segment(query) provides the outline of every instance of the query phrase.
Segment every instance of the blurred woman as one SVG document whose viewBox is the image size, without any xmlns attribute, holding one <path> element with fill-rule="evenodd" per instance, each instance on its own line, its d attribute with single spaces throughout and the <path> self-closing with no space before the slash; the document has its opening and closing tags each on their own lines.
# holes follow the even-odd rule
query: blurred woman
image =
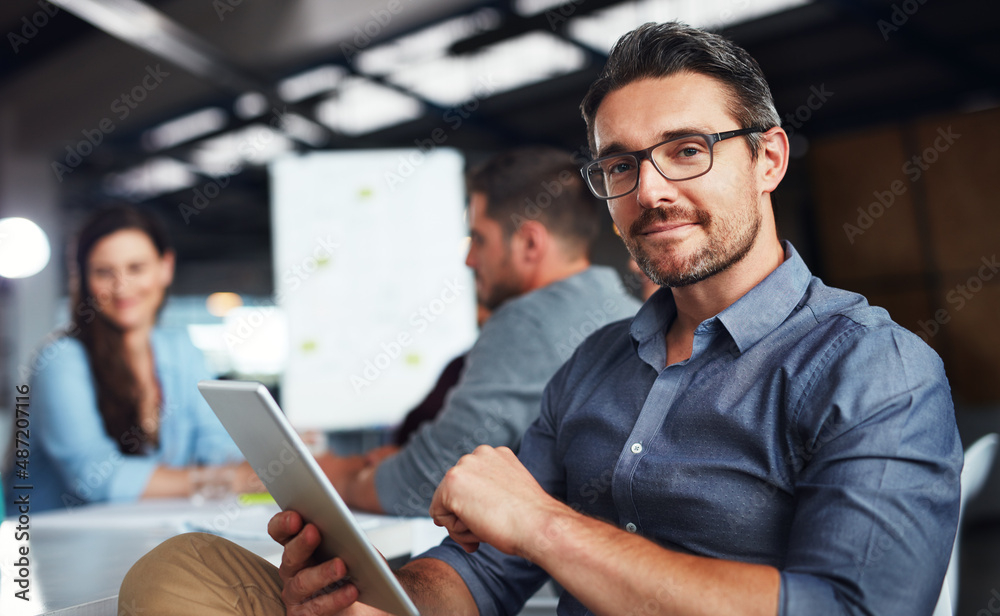
<svg viewBox="0 0 1000 616">
<path fill-rule="evenodd" d="M 175 258 L 163 229 L 153 218 L 133 208 L 105 209 L 93 215 L 80 231 L 75 248 L 70 328 L 41 349 L 30 367 L 32 429 L 30 463 L 31 502 L 33 511 L 100 501 L 126 502 L 155 497 L 185 497 L 200 491 L 207 476 L 223 483 L 222 490 L 244 491 L 261 485 L 197 390 L 197 381 L 208 377 L 203 358 L 183 331 L 172 331 L 155 326 L 173 276 Z"/>
</svg>

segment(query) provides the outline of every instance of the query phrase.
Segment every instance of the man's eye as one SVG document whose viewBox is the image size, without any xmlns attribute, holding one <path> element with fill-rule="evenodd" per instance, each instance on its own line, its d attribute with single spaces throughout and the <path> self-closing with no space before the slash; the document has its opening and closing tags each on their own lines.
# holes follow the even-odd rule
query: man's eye
<svg viewBox="0 0 1000 616">
<path fill-rule="evenodd" d="M 606 167 L 606 173 L 610 175 L 629 173 L 634 169 L 634 165 L 631 161 L 625 160 L 610 161 Z"/>
</svg>

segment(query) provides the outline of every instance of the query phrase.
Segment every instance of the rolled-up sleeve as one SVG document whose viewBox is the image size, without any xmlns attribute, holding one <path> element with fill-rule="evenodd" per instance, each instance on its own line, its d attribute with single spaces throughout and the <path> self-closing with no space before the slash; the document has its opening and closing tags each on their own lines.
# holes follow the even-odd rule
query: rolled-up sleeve
<svg viewBox="0 0 1000 616">
<path fill-rule="evenodd" d="M 860 335 L 863 328 L 849 330 L 833 343 L 803 389 L 794 421 L 801 447 L 794 489 L 797 501 L 785 564 L 781 569 L 780 615 L 792 616 L 800 614 L 931 614 L 948 564 L 958 520 L 962 450 L 955 425 L 953 403 L 940 359 L 916 337 L 894 326 Z"/>
</svg>

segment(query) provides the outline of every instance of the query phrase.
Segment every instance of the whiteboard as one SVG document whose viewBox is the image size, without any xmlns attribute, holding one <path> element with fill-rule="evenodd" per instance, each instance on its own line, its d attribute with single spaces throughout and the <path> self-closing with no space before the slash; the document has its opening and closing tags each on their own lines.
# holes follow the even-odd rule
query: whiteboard
<svg viewBox="0 0 1000 616">
<path fill-rule="evenodd" d="M 281 404 L 295 427 L 334 430 L 396 425 L 427 394 L 448 362 L 468 350 L 476 339 L 474 280 L 464 261 L 468 246 L 462 156 L 455 151 L 440 147 L 434 151 L 400 150 L 321 152 L 277 160 L 270 166 L 276 301 L 288 315 L 289 359 L 281 384 Z"/>
</svg>

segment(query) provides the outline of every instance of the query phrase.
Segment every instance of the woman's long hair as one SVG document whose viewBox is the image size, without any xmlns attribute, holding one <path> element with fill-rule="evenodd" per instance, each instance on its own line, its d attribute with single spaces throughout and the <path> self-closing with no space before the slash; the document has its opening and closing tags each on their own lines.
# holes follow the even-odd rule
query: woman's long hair
<svg viewBox="0 0 1000 616">
<path fill-rule="evenodd" d="M 137 436 L 141 442 L 155 442 L 153 437 L 139 419 L 140 403 L 142 396 L 136 375 L 129 363 L 124 345 L 124 332 L 96 309 L 97 303 L 91 292 L 88 277 L 88 261 L 92 250 L 102 238 L 122 230 L 139 230 L 149 237 L 161 257 L 171 249 L 168 237 L 160 222 L 151 215 L 132 207 L 124 206 L 99 210 L 88 219 L 77 236 L 75 248 L 75 261 L 71 283 L 71 325 L 68 335 L 75 337 L 83 344 L 89 359 L 97 397 L 97 404 L 107 433 L 118 445 L 120 451 L 125 454 L 142 454 L 135 446 Z"/>
</svg>

